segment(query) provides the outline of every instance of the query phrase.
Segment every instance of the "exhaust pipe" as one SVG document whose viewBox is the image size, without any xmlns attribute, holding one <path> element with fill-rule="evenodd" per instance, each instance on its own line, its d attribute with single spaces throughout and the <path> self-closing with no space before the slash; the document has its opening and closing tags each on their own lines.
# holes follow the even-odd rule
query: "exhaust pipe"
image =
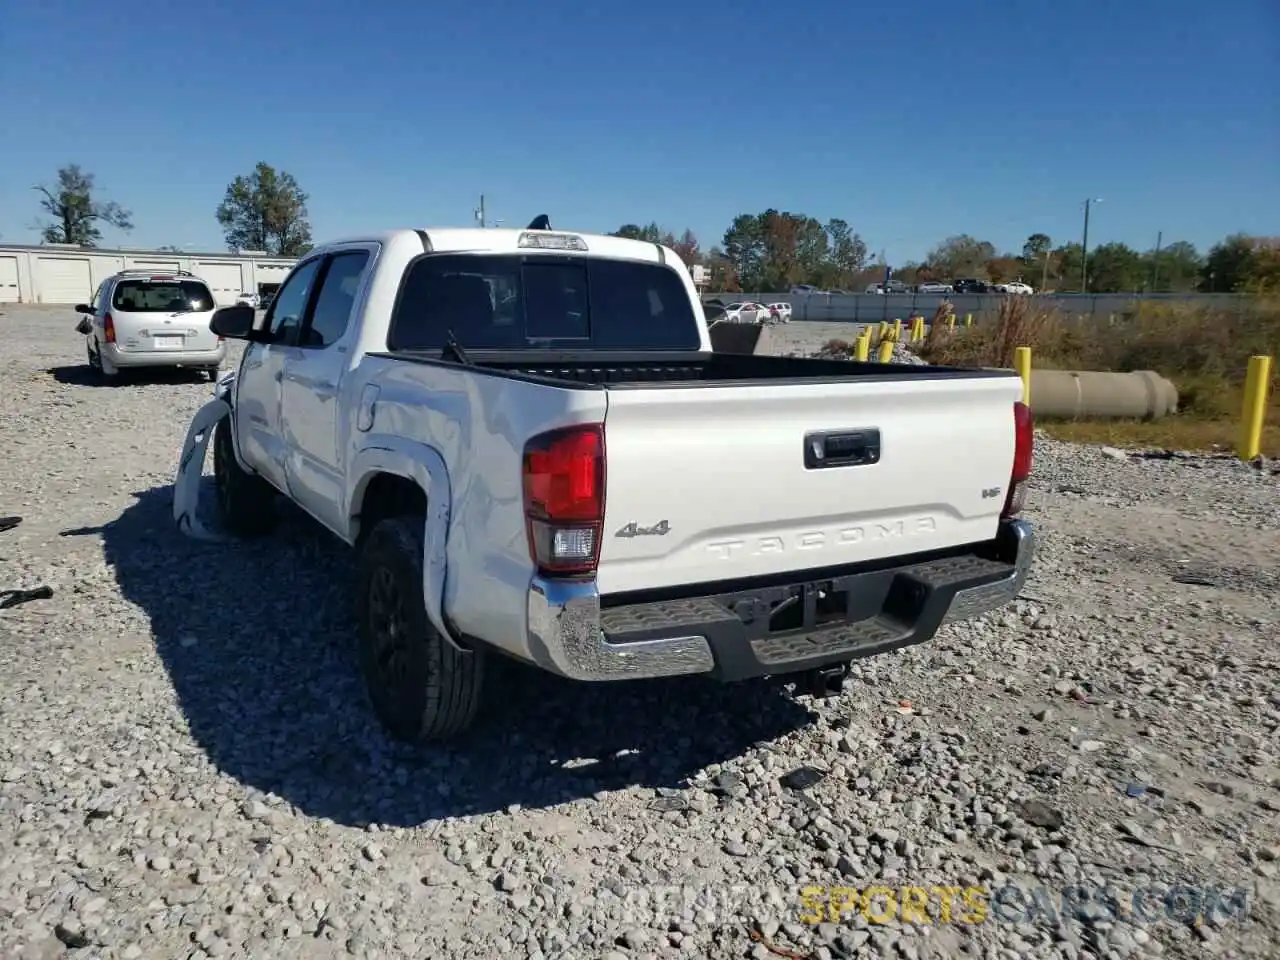
<svg viewBox="0 0 1280 960">
<path fill-rule="evenodd" d="M 844 663 L 836 665 L 814 669 L 807 674 L 805 680 L 805 686 L 812 697 L 823 699 L 838 695 L 843 691 L 843 684 L 850 671 L 849 664 Z"/>
</svg>

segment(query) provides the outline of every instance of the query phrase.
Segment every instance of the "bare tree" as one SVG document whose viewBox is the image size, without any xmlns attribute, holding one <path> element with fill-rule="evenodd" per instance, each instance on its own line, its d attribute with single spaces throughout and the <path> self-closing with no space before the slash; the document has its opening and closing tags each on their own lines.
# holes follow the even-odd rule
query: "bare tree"
<svg viewBox="0 0 1280 960">
<path fill-rule="evenodd" d="M 125 231 L 133 230 L 132 214 L 114 202 L 94 201 L 94 176 L 81 170 L 78 164 L 70 164 L 58 170 L 56 184 L 52 187 L 38 185 L 34 189 L 41 194 L 40 206 L 50 219 L 37 222 L 45 242 L 75 244 L 87 247 L 96 247 L 101 237 L 100 223 Z"/>
</svg>

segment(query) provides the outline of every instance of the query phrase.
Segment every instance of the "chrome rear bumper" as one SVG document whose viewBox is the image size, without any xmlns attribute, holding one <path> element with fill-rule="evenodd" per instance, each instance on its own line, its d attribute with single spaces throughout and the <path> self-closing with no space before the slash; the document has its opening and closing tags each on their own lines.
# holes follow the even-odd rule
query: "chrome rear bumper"
<svg viewBox="0 0 1280 960">
<path fill-rule="evenodd" d="M 962 557 L 932 563 L 906 564 L 900 569 L 865 574 L 867 589 L 884 595 L 884 610 L 867 620 L 831 625 L 774 638 L 749 635 L 748 626 L 723 603 L 712 597 L 603 609 L 594 582 L 558 582 L 535 578 L 527 597 L 527 642 L 537 665 L 574 680 L 599 681 L 709 674 L 725 679 L 792 673 L 855 659 L 927 641 L 943 623 L 971 618 L 1009 603 L 1020 594 L 1029 573 L 1036 549 L 1033 528 L 1023 519 L 1002 522 L 995 544 L 995 558 Z M 899 581 L 905 588 L 889 593 Z M 904 604 L 904 594 L 917 599 Z"/>
</svg>

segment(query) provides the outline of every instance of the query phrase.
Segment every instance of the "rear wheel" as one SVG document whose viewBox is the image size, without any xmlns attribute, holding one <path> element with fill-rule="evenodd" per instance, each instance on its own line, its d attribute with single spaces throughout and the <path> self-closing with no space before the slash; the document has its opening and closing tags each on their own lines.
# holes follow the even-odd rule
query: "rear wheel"
<svg viewBox="0 0 1280 960">
<path fill-rule="evenodd" d="M 275 519 L 275 490 L 261 478 L 244 470 L 236 460 L 232 440 L 232 418 L 227 416 L 217 423 L 214 435 L 214 469 L 218 507 L 222 522 L 232 533 L 245 537 L 263 536 L 272 530 Z"/>
<path fill-rule="evenodd" d="M 423 587 L 424 521 L 423 516 L 400 516 L 381 520 L 361 542 L 357 564 L 357 610 L 361 667 L 372 706 L 381 723 L 395 739 L 416 743 L 443 739 L 461 732 L 473 723 L 481 699 L 485 667 L 482 651 L 459 651 L 435 629 L 425 610 Z"/>
<path fill-rule="evenodd" d="M 121 372 L 119 368 L 115 366 L 103 357 L 102 343 L 94 339 L 94 353 L 97 363 L 97 368 L 100 378 L 106 382 L 118 382 L 120 378 Z"/>
</svg>

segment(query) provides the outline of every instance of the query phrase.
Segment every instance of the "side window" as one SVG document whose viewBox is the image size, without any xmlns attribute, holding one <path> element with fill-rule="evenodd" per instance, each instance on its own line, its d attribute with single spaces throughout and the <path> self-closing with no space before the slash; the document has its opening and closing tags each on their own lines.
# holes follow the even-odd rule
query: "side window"
<svg viewBox="0 0 1280 960">
<path fill-rule="evenodd" d="M 323 348 L 338 342 L 347 330 L 355 301 L 370 255 L 366 250 L 334 254 L 323 277 L 311 319 L 299 345 L 304 347 Z"/>
<path fill-rule="evenodd" d="M 323 257 L 316 257 L 298 267 L 279 290 L 266 320 L 266 325 L 278 343 L 292 342 L 300 327 L 319 267 L 323 261 Z"/>
</svg>

